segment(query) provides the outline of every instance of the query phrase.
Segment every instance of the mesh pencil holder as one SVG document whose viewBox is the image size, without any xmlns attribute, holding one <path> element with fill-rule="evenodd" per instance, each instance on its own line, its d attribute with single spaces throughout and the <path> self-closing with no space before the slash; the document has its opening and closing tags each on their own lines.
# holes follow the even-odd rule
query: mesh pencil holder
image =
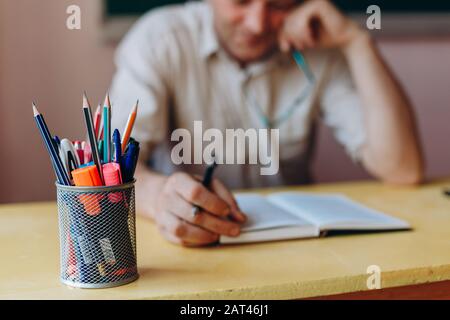
<svg viewBox="0 0 450 320">
<path fill-rule="evenodd" d="M 59 219 L 60 253 L 60 278 L 63 283 L 71 286 L 83 288 L 104 288 L 122 285 L 138 279 L 136 252 L 135 203 L 134 180 L 133 182 L 116 186 L 86 187 L 67 186 L 56 183 L 57 191 L 57 200 Z"/>
</svg>

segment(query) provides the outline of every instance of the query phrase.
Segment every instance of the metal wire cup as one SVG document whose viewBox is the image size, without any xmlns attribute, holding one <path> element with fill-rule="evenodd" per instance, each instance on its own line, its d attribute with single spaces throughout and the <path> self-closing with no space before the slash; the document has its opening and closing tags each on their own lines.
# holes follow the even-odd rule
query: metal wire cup
<svg viewBox="0 0 450 320">
<path fill-rule="evenodd" d="M 136 254 L 135 207 L 135 191 L 133 182 L 116 186 L 86 187 L 67 186 L 56 183 L 59 220 L 60 246 L 60 276 L 63 283 L 71 286 L 83 288 L 104 288 L 117 286 L 132 282 L 138 278 Z"/>
</svg>

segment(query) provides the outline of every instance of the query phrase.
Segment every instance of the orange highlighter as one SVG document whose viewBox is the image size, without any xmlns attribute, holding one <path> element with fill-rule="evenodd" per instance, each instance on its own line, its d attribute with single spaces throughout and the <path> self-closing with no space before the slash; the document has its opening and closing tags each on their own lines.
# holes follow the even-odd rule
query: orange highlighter
<svg viewBox="0 0 450 320">
<path fill-rule="evenodd" d="M 102 182 L 99 175 L 96 165 L 90 165 L 92 166 L 83 167 L 72 171 L 72 176 L 76 187 L 77 186 L 102 186 Z M 81 203 L 83 203 L 86 213 L 92 216 L 98 215 L 101 211 L 99 200 L 100 195 L 93 194 L 91 195 L 80 195 L 79 198 Z"/>
</svg>

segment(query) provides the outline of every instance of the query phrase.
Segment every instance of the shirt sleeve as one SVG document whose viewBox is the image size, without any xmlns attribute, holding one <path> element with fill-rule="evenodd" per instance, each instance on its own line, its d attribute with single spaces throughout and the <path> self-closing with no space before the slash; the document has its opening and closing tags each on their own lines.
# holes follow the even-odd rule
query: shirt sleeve
<svg viewBox="0 0 450 320">
<path fill-rule="evenodd" d="M 163 33 L 158 26 L 158 21 L 145 15 L 128 33 L 119 46 L 116 52 L 115 61 L 117 69 L 112 81 L 110 92 L 112 107 L 112 128 L 118 128 L 122 135 L 130 112 L 135 103 L 139 100 L 138 110 L 136 119 L 131 136 L 141 143 L 141 160 L 147 161 L 154 146 L 164 140 L 167 134 L 168 126 L 168 107 L 170 92 L 168 75 L 170 70 L 170 57 L 167 53 L 173 40 L 168 32 Z"/>
<path fill-rule="evenodd" d="M 362 106 L 361 102 L 353 82 L 349 68 L 342 54 L 335 53 L 330 57 L 327 71 L 325 75 L 325 83 L 323 92 L 321 98 L 321 106 L 322 116 L 325 124 L 331 128 L 337 141 L 344 146 L 347 152 L 352 159 L 357 162 L 361 161 L 361 147 L 364 145 L 366 137 Z"/>
</svg>

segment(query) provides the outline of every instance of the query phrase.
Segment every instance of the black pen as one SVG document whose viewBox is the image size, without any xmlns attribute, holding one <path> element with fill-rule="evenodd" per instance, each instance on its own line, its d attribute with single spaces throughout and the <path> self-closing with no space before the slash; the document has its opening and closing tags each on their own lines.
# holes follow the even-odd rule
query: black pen
<svg viewBox="0 0 450 320">
<path fill-rule="evenodd" d="M 214 171 L 217 165 L 217 164 L 214 159 L 212 164 L 208 166 L 205 172 L 202 183 L 206 188 L 209 188 L 210 186 Z"/>
<path fill-rule="evenodd" d="M 207 166 L 202 182 L 202 185 L 207 188 L 211 187 L 210 186 L 214 171 L 217 165 L 217 164 L 214 159 L 213 162 L 213 163 Z M 197 213 L 198 213 L 201 208 L 197 206 L 194 206 L 192 210 L 192 213 L 194 217 Z"/>
</svg>

